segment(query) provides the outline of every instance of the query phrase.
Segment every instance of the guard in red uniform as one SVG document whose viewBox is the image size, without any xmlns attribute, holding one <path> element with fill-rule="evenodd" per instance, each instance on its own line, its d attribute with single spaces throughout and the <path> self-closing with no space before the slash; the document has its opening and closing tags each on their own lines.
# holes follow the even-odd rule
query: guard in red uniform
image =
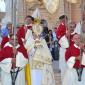
<svg viewBox="0 0 85 85">
<path fill-rule="evenodd" d="M 70 35 L 67 28 L 67 20 L 68 20 L 66 15 L 63 15 L 59 17 L 60 23 L 58 27 L 57 28 L 56 35 L 58 39 L 58 41 L 60 45 L 59 58 L 59 68 L 61 72 L 61 80 L 63 80 L 64 73 L 67 68 L 65 60 L 65 56 L 66 48 L 68 48 L 69 47 L 68 36 L 70 36 Z"/>
<path fill-rule="evenodd" d="M 9 84 L 7 85 L 12 85 L 11 75 L 10 72 L 12 67 L 13 66 L 11 65 L 16 63 L 16 59 L 14 57 L 14 51 L 13 47 L 9 42 L 10 39 L 8 37 L 4 37 L 2 40 L 1 47 L 0 56 L 0 60 L 1 74 L 1 84 L 4 85 Z"/>
<path fill-rule="evenodd" d="M 19 44 L 24 45 L 22 44 L 26 42 L 25 41 L 27 30 L 31 31 L 32 29 L 32 24 L 34 20 L 34 18 L 30 16 L 26 16 L 25 21 L 25 25 L 24 25 L 18 29 L 17 34 L 17 36 Z"/>
<path fill-rule="evenodd" d="M 67 84 L 72 85 L 84 85 L 85 83 L 85 79 L 84 81 L 85 77 L 83 74 L 85 74 L 84 64 L 83 66 L 81 63 L 82 53 L 81 55 L 82 51 L 81 53 L 81 49 L 83 46 L 84 45 L 80 43 L 80 35 L 76 34 L 73 36 L 73 39 L 74 43 L 72 44 L 71 45 L 67 50 L 65 56 L 66 61 L 68 66 L 68 68 L 65 74 L 63 82 L 63 85 L 69 85 Z"/>
</svg>

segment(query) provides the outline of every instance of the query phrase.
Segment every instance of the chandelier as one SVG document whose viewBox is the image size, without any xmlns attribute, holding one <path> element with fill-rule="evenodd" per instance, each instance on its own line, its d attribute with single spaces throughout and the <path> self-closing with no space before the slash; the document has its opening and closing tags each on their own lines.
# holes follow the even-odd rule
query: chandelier
<svg viewBox="0 0 85 85">
<path fill-rule="evenodd" d="M 49 13 L 51 14 L 55 13 L 59 6 L 59 1 L 61 0 L 36 0 L 43 4 Z M 36 1 L 34 0 L 25 0 L 30 3 L 31 2 Z"/>
<path fill-rule="evenodd" d="M 60 0 L 43 0 L 43 3 L 45 7 L 48 11 L 51 15 L 52 14 L 55 13 L 59 6 L 59 4 Z"/>
<path fill-rule="evenodd" d="M 73 3 L 77 3 L 79 1 L 77 0 L 67 0 L 68 2 Z"/>
</svg>

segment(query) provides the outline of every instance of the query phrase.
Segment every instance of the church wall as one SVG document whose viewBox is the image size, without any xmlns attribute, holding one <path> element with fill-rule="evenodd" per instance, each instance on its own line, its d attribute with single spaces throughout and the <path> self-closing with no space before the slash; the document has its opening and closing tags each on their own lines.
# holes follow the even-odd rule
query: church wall
<svg viewBox="0 0 85 85">
<path fill-rule="evenodd" d="M 17 7 L 16 5 L 17 9 L 15 10 L 17 10 L 16 14 L 16 18 L 17 24 L 23 24 L 24 23 L 24 19 L 26 15 L 32 15 L 33 12 L 36 8 L 37 6 L 39 9 L 41 14 L 41 18 L 45 18 L 48 22 L 50 24 L 48 24 L 50 29 L 55 27 L 58 23 L 59 21 L 58 20 L 59 16 L 63 15 L 61 14 L 66 14 L 68 17 L 70 22 L 71 20 L 77 22 L 81 19 L 81 2 L 82 4 L 81 0 L 78 0 L 78 3 L 76 4 L 71 4 L 69 3 L 65 0 L 60 0 L 60 3 L 58 8 L 54 14 L 52 14 L 48 13 L 48 12 L 44 6 L 45 5 L 43 5 L 39 2 L 36 0 L 33 1 L 35 2 L 31 3 L 26 2 L 26 0 L 17 0 Z M 5 0 L 6 4 L 6 12 L 7 10 L 5 18 L 3 19 L 3 23 L 5 23 L 9 21 L 13 21 L 12 10 L 13 12 L 12 7 L 12 0 L 8 1 L 10 0 Z"/>
</svg>

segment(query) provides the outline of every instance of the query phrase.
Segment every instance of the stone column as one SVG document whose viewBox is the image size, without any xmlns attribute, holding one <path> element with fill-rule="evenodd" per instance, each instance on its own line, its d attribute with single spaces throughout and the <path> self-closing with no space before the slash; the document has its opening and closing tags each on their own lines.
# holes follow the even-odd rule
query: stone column
<svg viewBox="0 0 85 85">
<path fill-rule="evenodd" d="M 17 12 L 16 17 L 17 21 L 16 19 L 17 23 L 18 24 L 23 24 L 24 22 L 25 11 L 24 8 L 24 0 L 17 0 Z"/>
</svg>

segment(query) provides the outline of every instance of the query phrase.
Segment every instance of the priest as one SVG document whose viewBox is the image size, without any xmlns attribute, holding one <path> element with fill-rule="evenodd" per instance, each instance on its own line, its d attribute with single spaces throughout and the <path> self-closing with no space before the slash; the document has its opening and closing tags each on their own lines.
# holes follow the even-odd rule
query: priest
<svg viewBox="0 0 85 85">
<path fill-rule="evenodd" d="M 2 40 L 0 54 L 0 60 L 1 74 L 1 84 L 4 85 L 9 84 L 7 85 L 12 85 L 11 76 L 10 72 L 12 67 L 12 63 L 15 63 L 14 53 L 13 48 L 11 44 L 9 44 L 9 38 L 8 37 L 4 37 Z"/>
<path fill-rule="evenodd" d="M 26 15 L 25 21 L 25 25 L 19 28 L 19 30 L 17 32 L 17 36 L 19 45 L 21 45 L 25 46 L 25 47 L 30 54 L 29 50 L 30 51 L 34 44 L 30 44 L 33 42 L 32 30 L 32 26 L 34 21 L 34 18 L 33 17 L 28 15 L 27 17 Z M 30 70 L 30 64 L 27 64 L 25 69 L 26 73 L 26 79 L 27 85 L 31 85 L 31 81 Z M 28 55 L 30 55 L 29 53 Z"/>
<path fill-rule="evenodd" d="M 66 48 L 70 47 L 69 46 L 68 38 L 70 35 L 68 31 L 67 24 L 67 20 L 68 20 L 66 15 L 63 15 L 59 17 L 60 23 L 58 27 L 57 28 L 56 35 L 58 39 L 58 42 L 60 46 L 59 57 L 59 68 L 61 72 L 61 81 L 63 79 L 64 73 L 67 67 L 66 64 L 65 60 L 65 56 Z"/>
<path fill-rule="evenodd" d="M 16 50 L 17 48 L 16 61 L 16 68 L 17 72 L 16 70 L 17 74 L 16 72 L 17 76 L 16 81 L 15 80 L 15 85 L 26 85 L 25 74 L 25 69 L 24 69 L 28 63 L 28 54 L 26 48 L 25 49 L 24 45 L 19 45 L 18 43 Z"/>
<path fill-rule="evenodd" d="M 75 34 L 73 37 L 73 39 L 74 43 L 72 44 L 71 45 L 67 50 L 65 56 L 66 61 L 68 66 L 68 68 L 65 74 L 63 81 L 63 85 L 69 85 L 67 84 L 72 85 L 84 85 L 85 83 L 84 79 L 85 80 L 84 72 L 85 74 L 85 67 L 84 69 L 85 66 L 81 64 L 82 56 L 82 50 L 81 49 L 83 48 L 83 44 L 81 44 L 80 39 L 80 35 L 79 34 Z"/>
</svg>

